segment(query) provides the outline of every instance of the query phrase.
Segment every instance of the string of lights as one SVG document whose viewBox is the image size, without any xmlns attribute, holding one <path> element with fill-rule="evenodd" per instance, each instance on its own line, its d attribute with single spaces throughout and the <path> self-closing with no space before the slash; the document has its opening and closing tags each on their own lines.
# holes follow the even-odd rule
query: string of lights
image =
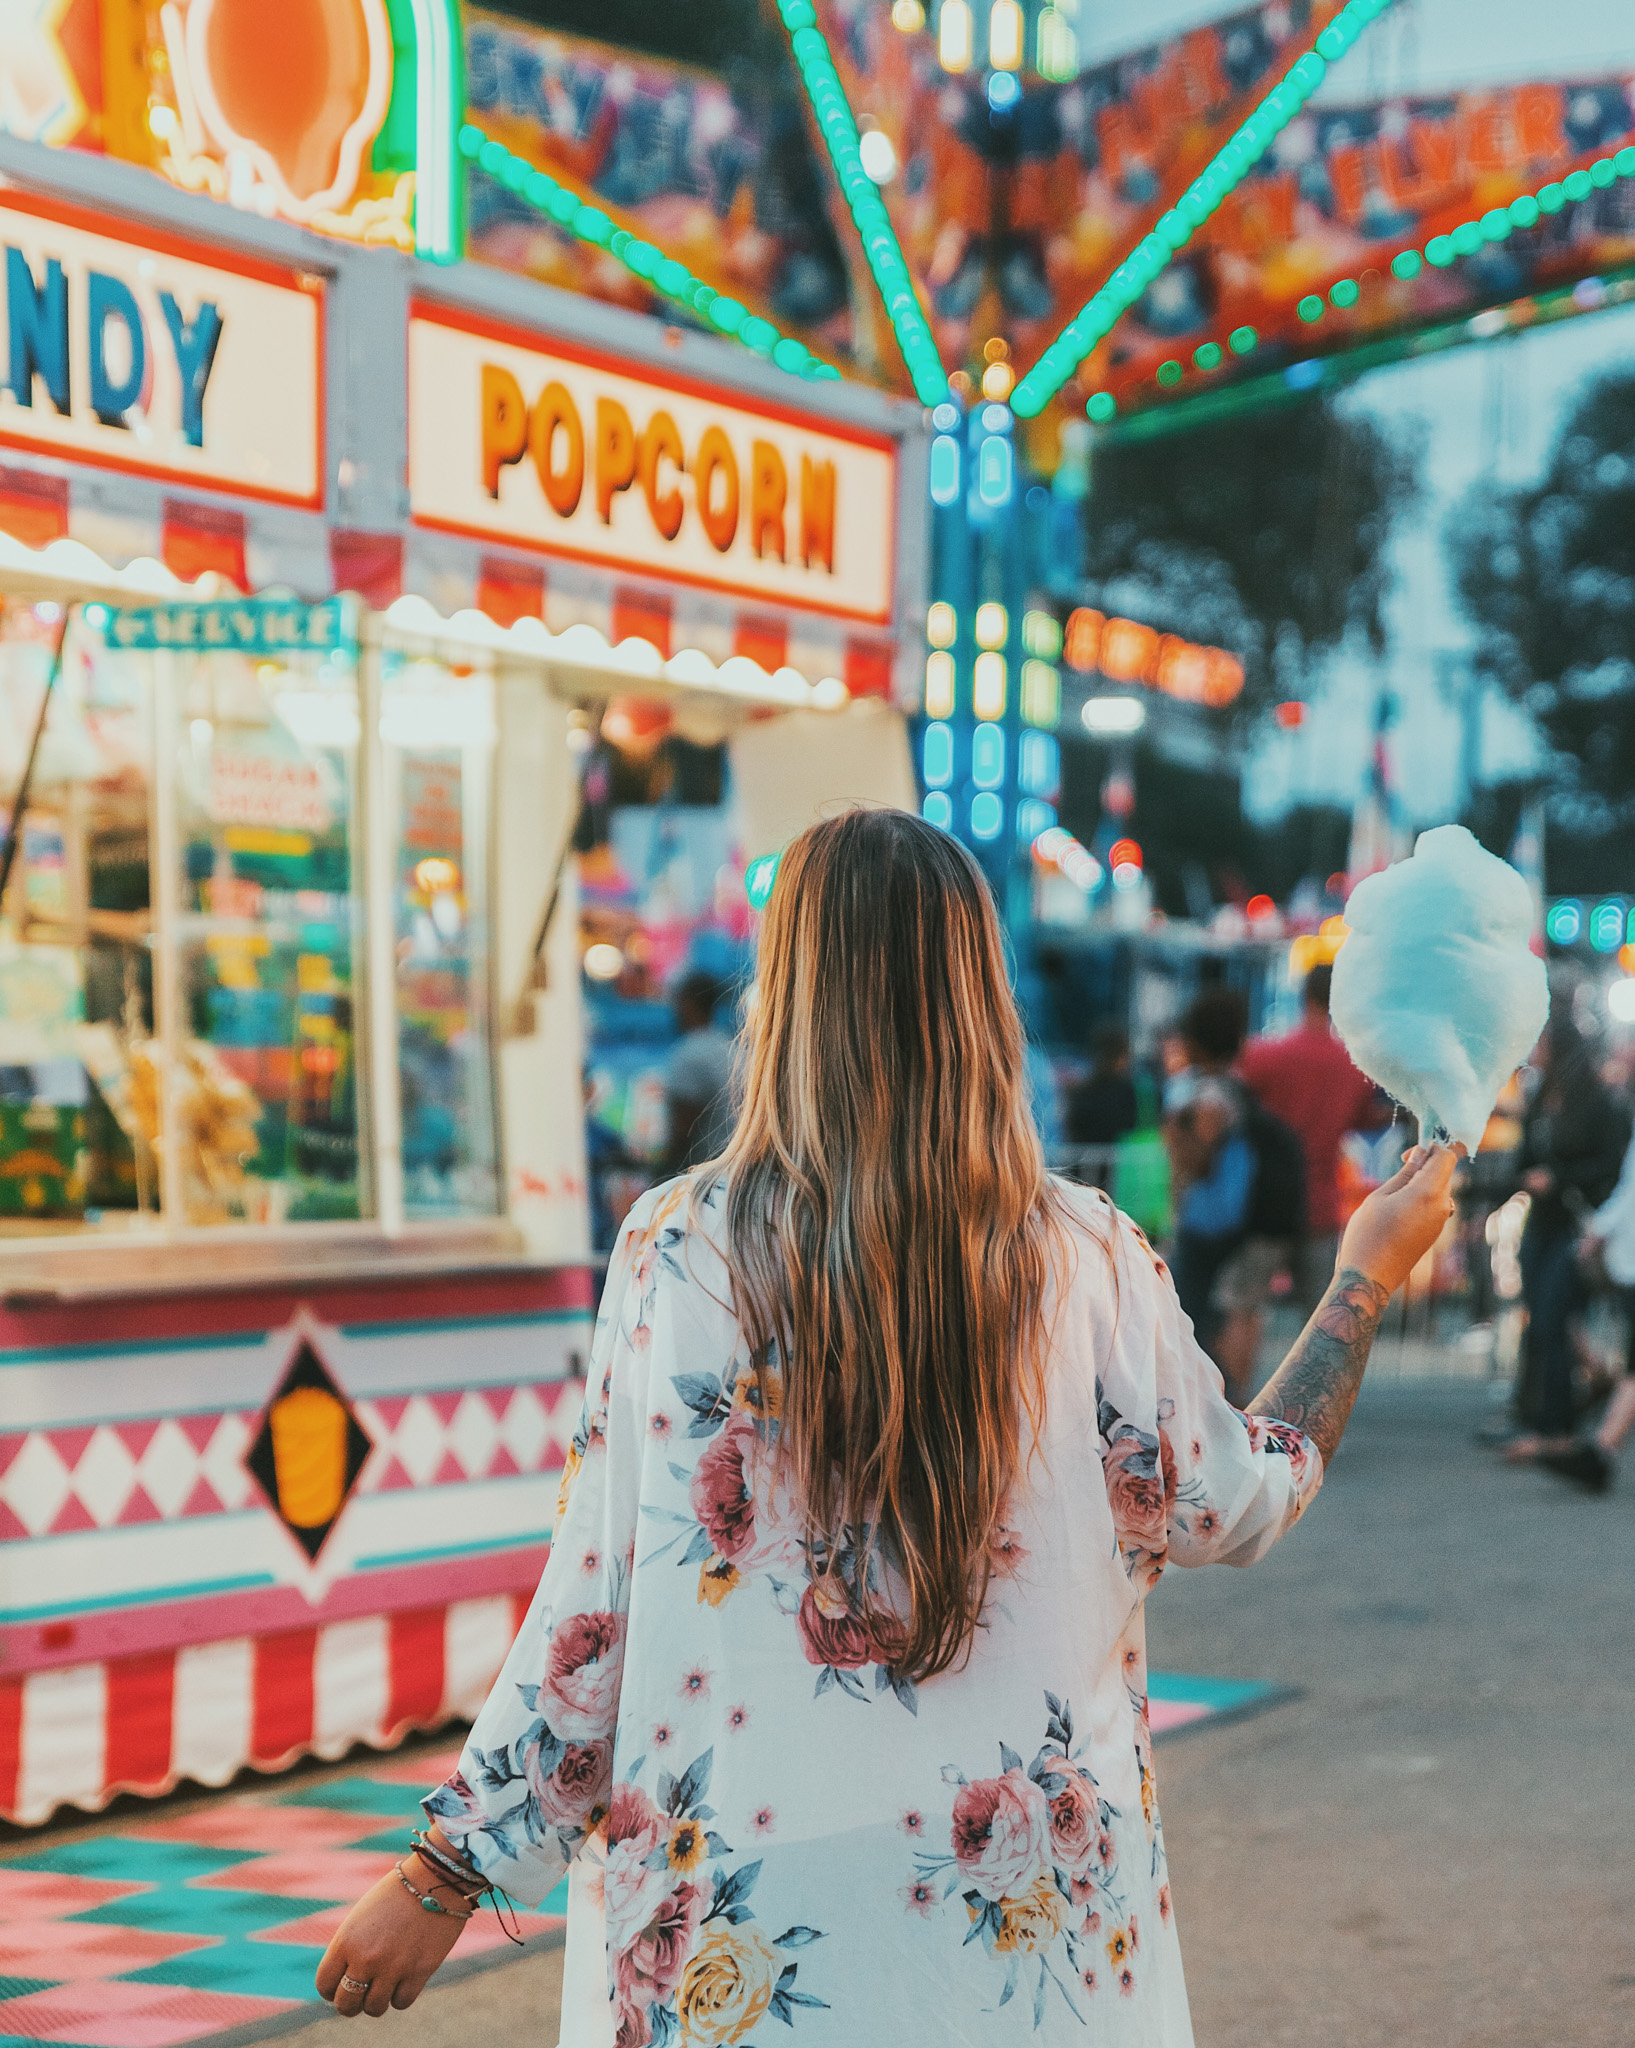
<svg viewBox="0 0 1635 2048">
<path fill-rule="evenodd" d="M 1201 226 L 1207 221 L 1321 84 L 1330 65 L 1346 54 L 1366 27 L 1393 4 L 1393 0 L 1349 0 L 1318 38 L 1315 49 L 1302 56 L 1170 208 L 1118 266 L 1015 387 L 1011 407 L 1022 417 L 1036 416 Z"/>
<path fill-rule="evenodd" d="M 1408 245 L 1391 258 L 1389 268 L 1397 279 L 1411 282 L 1427 265 L 1442 269 L 1479 254 L 1484 247 L 1506 241 L 1514 231 L 1534 228 L 1543 217 L 1554 215 L 1623 179 L 1635 178 L 1635 145 L 1628 145 L 1519 197 L 1430 238 L 1423 247 Z M 1362 290 L 1357 279 L 1346 277 L 1333 282 L 1325 295 L 1314 291 L 1300 298 L 1295 309 L 1303 323 L 1316 327 L 1331 310 L 1347 311 L 1358 303 Z M 1225 347 L 1211 339 L 1192 351 L 1192 368 L 1207 375 L 1219 368 L 1228 349 L 1241 358 L 1257 348 L 1259 337 L 1251 326 L 1238 326 L 1227 337 Z M 1111 391 L 1091 393 L 1086 409 L 1091 419 L 1101 424 L 1114 418 L 1118 406 Z M 1154 378 L 1165 389 L 1179 385 L 1187 372 L 1178 357 L 1159 364 Z"/>
<path fill-rule="evenodd" d="M 690 309 L 718 333 L 735 340 L 787 373 L 808 381 L 838 381 L 841 372 L 812 354 L 798 339 L 786 335 L 737 300 L 715 290 L 665 251 L 618 226 L 608 214 L 471 123 L 463 125 L 458 136 L 459 153 L 507 190 L 579 240 L 605 250 L 656 293 Z"/>
<path fill-rule="evenodd" d="M 947 398 L 948 380 L 928 321 L 913 288 L 912 278 L 885 205 L 862 160 L 858 128 L 810 0 L 779 0 L 779 14 L 790 37 L 792 53 L 917 396 L 928 406 Z"/>
</svg>

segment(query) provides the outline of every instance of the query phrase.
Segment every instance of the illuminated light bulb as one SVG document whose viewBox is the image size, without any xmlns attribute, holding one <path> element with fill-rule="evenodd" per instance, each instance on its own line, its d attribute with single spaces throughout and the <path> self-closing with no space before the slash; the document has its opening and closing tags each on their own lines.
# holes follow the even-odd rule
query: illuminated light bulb
<svg viewBox="0 0 1635 2048">
<path fill-rule="evenodd" d="M 1033 658 L 1024 662 L 1020 676 L 1022 717 L 1027 723 L 1047 731 L 1055 730 L 1060 718 L 1060 673 L 1048 660 Z"/>
<path fill-rule="evenodd" d="M 928 490 L 934 505 L 945 506 L 954 503 L 960 495 L 961 449 L 959 441 L 951 435 L 943 434 L 933 439 L 929 465 Z"/>
<path fill-rule="evenodd" d="M 922 740 L 922 779 L 929 789 L 945 788 L 952 781 L 954 755 L 952 730 L 948 725 L 939 722 L 927 725 Z"/>
<path fill-rule="evenodd" d="M 1039 730 L 1023 734 L 1018 747 L 1018 780 L 1023 791 L 1034 796 L 1047 795 L 1055 791 L 1059 783 L 1060 751 L 1058 741 Z"/>
<path fill-rule="evenodd" d="M 1025 653 L 1053 662 L 1061 652 L 1063 638 L 1061 624 L 1052 612 L 1036 609 L 1025 612 L 1022 629 L 1022 640 Z"/>
<path fill-rule="evenodd" d="M 748 865 L 744 876 L 746 893 L 751 908 L 758 911 L 764 909 L 772 892 L 782 854 L 762 855 Z"/>
<path fill-rule="evenodd" d="M 1340 309 L 1347 309 L 1356 304 L 1360 295 L 1360 288 L 1356 280 L 1347 278 L 1338 281 L 1330 288 L 1329 299 L 1331 304 Z"/>
<path fill-rule="evenodd" d="M 1002 726 L 992 722 L 983 722 L 976 726 L 972 735 L 971 775 L 978 789 L 999 789 L 1005 780 L 1005 736 Z"/>
<path fill-rule="evenodd" d="M 953 655 L 945 649 L 931 652 L 926 662 L 924 708 L 927 718 L 946 719 L 952 717 L 955 707 L 956 667 Z"/>
<path fill-rule="evenodd" d="M 1056 6 L 1047 6 L 1041 10 L 1036 27 L 1036 67 L 1041 76 L 1054 82 L 1068 82 L 1077 76 L 1079 65 L 1078 42 L 1076 32 L 1064 13 Z"/>
<path fill-rule="evenodd" d="M 995 71 L 1012 72 L 1021 69 L 1025 52 L 1025 19 L 1020 0 L 992 0 L 989 16 L 988 41 L 988 58 L 990 67 Z"/>
<path fill-rule="evenodd" d="M 1523 195 L 1512 202 L 1508 210 L 1510 220 L 1515 226 L 1525 229 L 1536 224 L 1540 216 L 1540 207 L 1536 198 L 1530 195 Z"/>
<path fill-rule="evenodd" d="M 1581 906 L 1571 899 L 1558 902 L 1551 906 L 1545 921 L 1546 934 L 1552 943 L 1565 946 L 1575 944 L 1582 935 L 1583 922 Z"/>
<path fill-rule="evenodd" d="M 962 73 L 970 68 L 973 56 L 974 26 L 969 0 L 942 0 L 938 25 L 938 60 L 943 69 L 952 74 Z"/>
<path fill-rule="evenodd" d="M 1117 412 L 1117 401 L 1111 393 L 1104 391 L 1099 391 L 1091 395 L 1087 403 L 1086 410 L 1089 417 L 1098 424 L 1110 421 Z"/>
<path fill-rule="evenodd" d="M 600 942 L 589 947 L 584 956 L 582 965 L 586 975 L 593 980 L 607 982 L 617 979 L 625 967 L 625 956 L 618 946 L 605 942 Z"/>
<path fill-rule="evenodd" d="M 1541 213 L 1552 215 L 1560 211 L 1567 200 L 1563 185 L 1553 181 L 1541 188 L 1536 196 Z"/>
<path fill-rule="evenodd" d="M 1450 237 L 1443 234 L 1434 237 L 1429 241 L 1424 252 L 1426 261 L 1436 267 L 1447 267 L 1453 263 L 1457 253 Z"/>
<path fill-rule="evenodd" d="M 1008 682 L 1007 664 L 1003 655 L 992 650 L 978 655 L 974 666 L 972 707 L 977 719 L 995 720 L 1003 717 L 1006 705 Z"/>
<path fill-rule="evenodd" d="M 1323 299 L 1316 294 L 1308 294 L 1300 299 L 1296 308 L 1297 313 L 1301 320 L 1309 324 L 1313 324 L 1322 318 L 1325 309 Z"/>
<path fill-rule="evenodd" d="M 916 33 L 925 26 L 925 12 L 920 0 L 894 0 L 891 15 L 892 25 L 904 34 Z"/>
<path fill-rule="evenodd" d="M 1003 647 L 1008 636 L 1009 626 L 1008 615 L 1004 606 L 994 601 L 979 605 L 975 618 L 975 636 L 978 646 L 985 650 L 995 650 Z"/>
<path fill-rule="evenodd" d="M 1635 1021 L 1635 981 L 1626 977 L 1613 982 L 1607 990 L 1607 1006 L 1610 1014 L 1616 1022 L 1625 1023 Z"/>
<path fill-rule="evenodd" d="M 1625 940 L 1625 916 L 1623 904 L 1615 899 L 1609 899 L 1595 905 L 1589 920 L 1589 937 L 1592 948 L 1600 953 L 1614 953 L 1620 949 Z"/>
<path fill-rule="evenodd" d="M 1103 696 L 1088 698 L 1081 710 L 1081 721 L 1087 732 L 1099 737 L 1130 736 L 1140 731 L 1146 722 L 1146 708 L 1140 699 L 1127 696 Z"/>
<path fill-rule="evenodd" d="M 1419 251 L 1410 249 L 1400 252 L 1392 259 L 1390 267 L 1394 276 L 1403 281 L 1410 281 L 1421 272 L 1424 260 Z"/>
<path fill-rule="evenodd" d="M 1484 214 L 1479 224 L 1483 237 L 1490 242 L 1499 242 L 1508 238 L 1514 226 L 1508 208 L 1494 208 Z"/>
<path fill-rule="evenodd" d="M 970 815 L 970 828 L 973 837 L 980 841 L 989 842 L 999 837 L 1004 825 L 1004 807 L 1000 798 L 991 791 L 983 791 L 973 798 Z"/>
<path fill-rule="evenodd" d="M 1617 172 L 1612 161 L 1607 158 L 1601 158 L 1591 165 L 1588 174 L 1592 185 L 1598 189 L 1606 189 L 1616 180 Z"/>
<path fill-rule="evenodd" d="M 955 606 L 945 601 L 937 601 L 930 606 L 927 613 L 926 634 L 928 642 L 933 648 L 942 649 L 952 648 L 957 637 L 958 621 Z"/>
<path fill-rule="evenodd" d="M 878 187 L 890 182 L 898 171 L 898 159 L 890 138 L 882 130 L 868 130 L 860 136 L 858 147 L 859 158 L 865 173 Z"/>
<path fill-rule="evenodd" d="M 953 817 L 951 800 L 944 791 L 930 791 L 922 801 L 922 816 L 928 823 L 947 832 L 952 827 Z"/>
<path fill-rule="evenodd" d="M 1008 342 L 1002 337 L 997 335 L 989 338 L 984 344 L 983 353 L 985 362 L 990 363 L 1007 361 L 1010 353 Z"/>
<path fill-rule="evenodd" d="M 1160 364 L 1156 373 L 1158 383 L 1167 388 L 1172 387 L 1181 381 L 1183 374 L 1182 366 L 1178 360 L 1172 358 Z"/>
<path fill-rule="evenodd" d="M 984 397 L 991 400 L 1002 401 L 1008 398 L 1014 385 L 1014 375 L 1009 364 L 1003 361 L 995 361 L 988 364 L 982 375 L 981 388 Z"/>
<path fill-rule="evenodd" d="M 1223 353 L 1219 345 L 1213 342 L 1202 343 L 1194 352 L 1193 361 L 1195 366 L 1204 371 L 1211 371 L 1219 366 L 1223 358 Z"/>
</svg>

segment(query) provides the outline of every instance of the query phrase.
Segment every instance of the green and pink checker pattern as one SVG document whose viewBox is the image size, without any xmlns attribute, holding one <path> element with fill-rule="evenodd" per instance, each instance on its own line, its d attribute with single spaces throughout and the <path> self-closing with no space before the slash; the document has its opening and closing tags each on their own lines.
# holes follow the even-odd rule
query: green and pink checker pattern
<svg viewBox="0 0 1635 2048">
<path fill-rule="evenodd" d="M 401 1856 L 420 1813 L 419 1796 L 454 1766 L 452 1751 L 272 1792 L 227 1795 L 193 1811 L 91 1833 L 0 1859 L 0 2048 L 49 2042 L 67 2048 L 168 2048 L 218 2035 L 281 2031 L 289 2015 L 317 2005 L 312 1979 L 320 1955 L 351 1902 Z M 509 1946 L 491 1911 L 485 1910 L 461 1938 L 461 1960 Z M 564 1928 L 565 1885 L 540 1912 L 519 1914 L 520 1932 L 530 1940 Z"/>
</svg>

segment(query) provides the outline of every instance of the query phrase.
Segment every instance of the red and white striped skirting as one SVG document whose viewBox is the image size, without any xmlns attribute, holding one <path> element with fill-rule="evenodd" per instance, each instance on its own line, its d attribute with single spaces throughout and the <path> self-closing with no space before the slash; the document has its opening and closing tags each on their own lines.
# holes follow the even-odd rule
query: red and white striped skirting
<svg viewBox="0 0 1635 2048">
<path fill-rule="evenodd" d="M 63 1805 L 98 1811 L 120 1792 L 160 1795 L 186 1779 L 210 1787 L 224 1785 L 246 1766 L 274 1772 L 307 1755 L 336 1759 L 358 1742 L 389 1749 L 413 1732 L 476 1715 L 527 1611 L 528 1594 L 502 1593 L 448 1604 L 0 1677 L 0 1816 L 17 1824 L 38 1825 Z"/>
</svg>

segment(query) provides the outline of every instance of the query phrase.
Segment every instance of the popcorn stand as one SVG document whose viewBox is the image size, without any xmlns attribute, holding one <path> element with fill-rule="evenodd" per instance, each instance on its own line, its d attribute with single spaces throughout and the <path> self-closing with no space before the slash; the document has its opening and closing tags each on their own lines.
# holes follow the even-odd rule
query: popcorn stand
<svg viewBox="0 0 1635 2048">
<path fill-rule="evenodd" d="M 0 404 L 0 1070 L 0 1815 L 15 1822 L 375 1743 L 475 1710 L 502 1659 L 543 1560 L 559 1466 L 577 1414 L 594 1281 L 586 1212 L 581 945 L 575 841 L 585 761 L 620 732 L 669 727 L 725 754 L 735 869 L 842 797 L 914 800 L 894 678 L 894 636 L 919 604 L 920 415 L 871 393 L 795 381 L 739 350 L 467 263 L 436 267 L 176 192 L 126 166 L 1 143 L 9 350 Z"/>
</svg>

